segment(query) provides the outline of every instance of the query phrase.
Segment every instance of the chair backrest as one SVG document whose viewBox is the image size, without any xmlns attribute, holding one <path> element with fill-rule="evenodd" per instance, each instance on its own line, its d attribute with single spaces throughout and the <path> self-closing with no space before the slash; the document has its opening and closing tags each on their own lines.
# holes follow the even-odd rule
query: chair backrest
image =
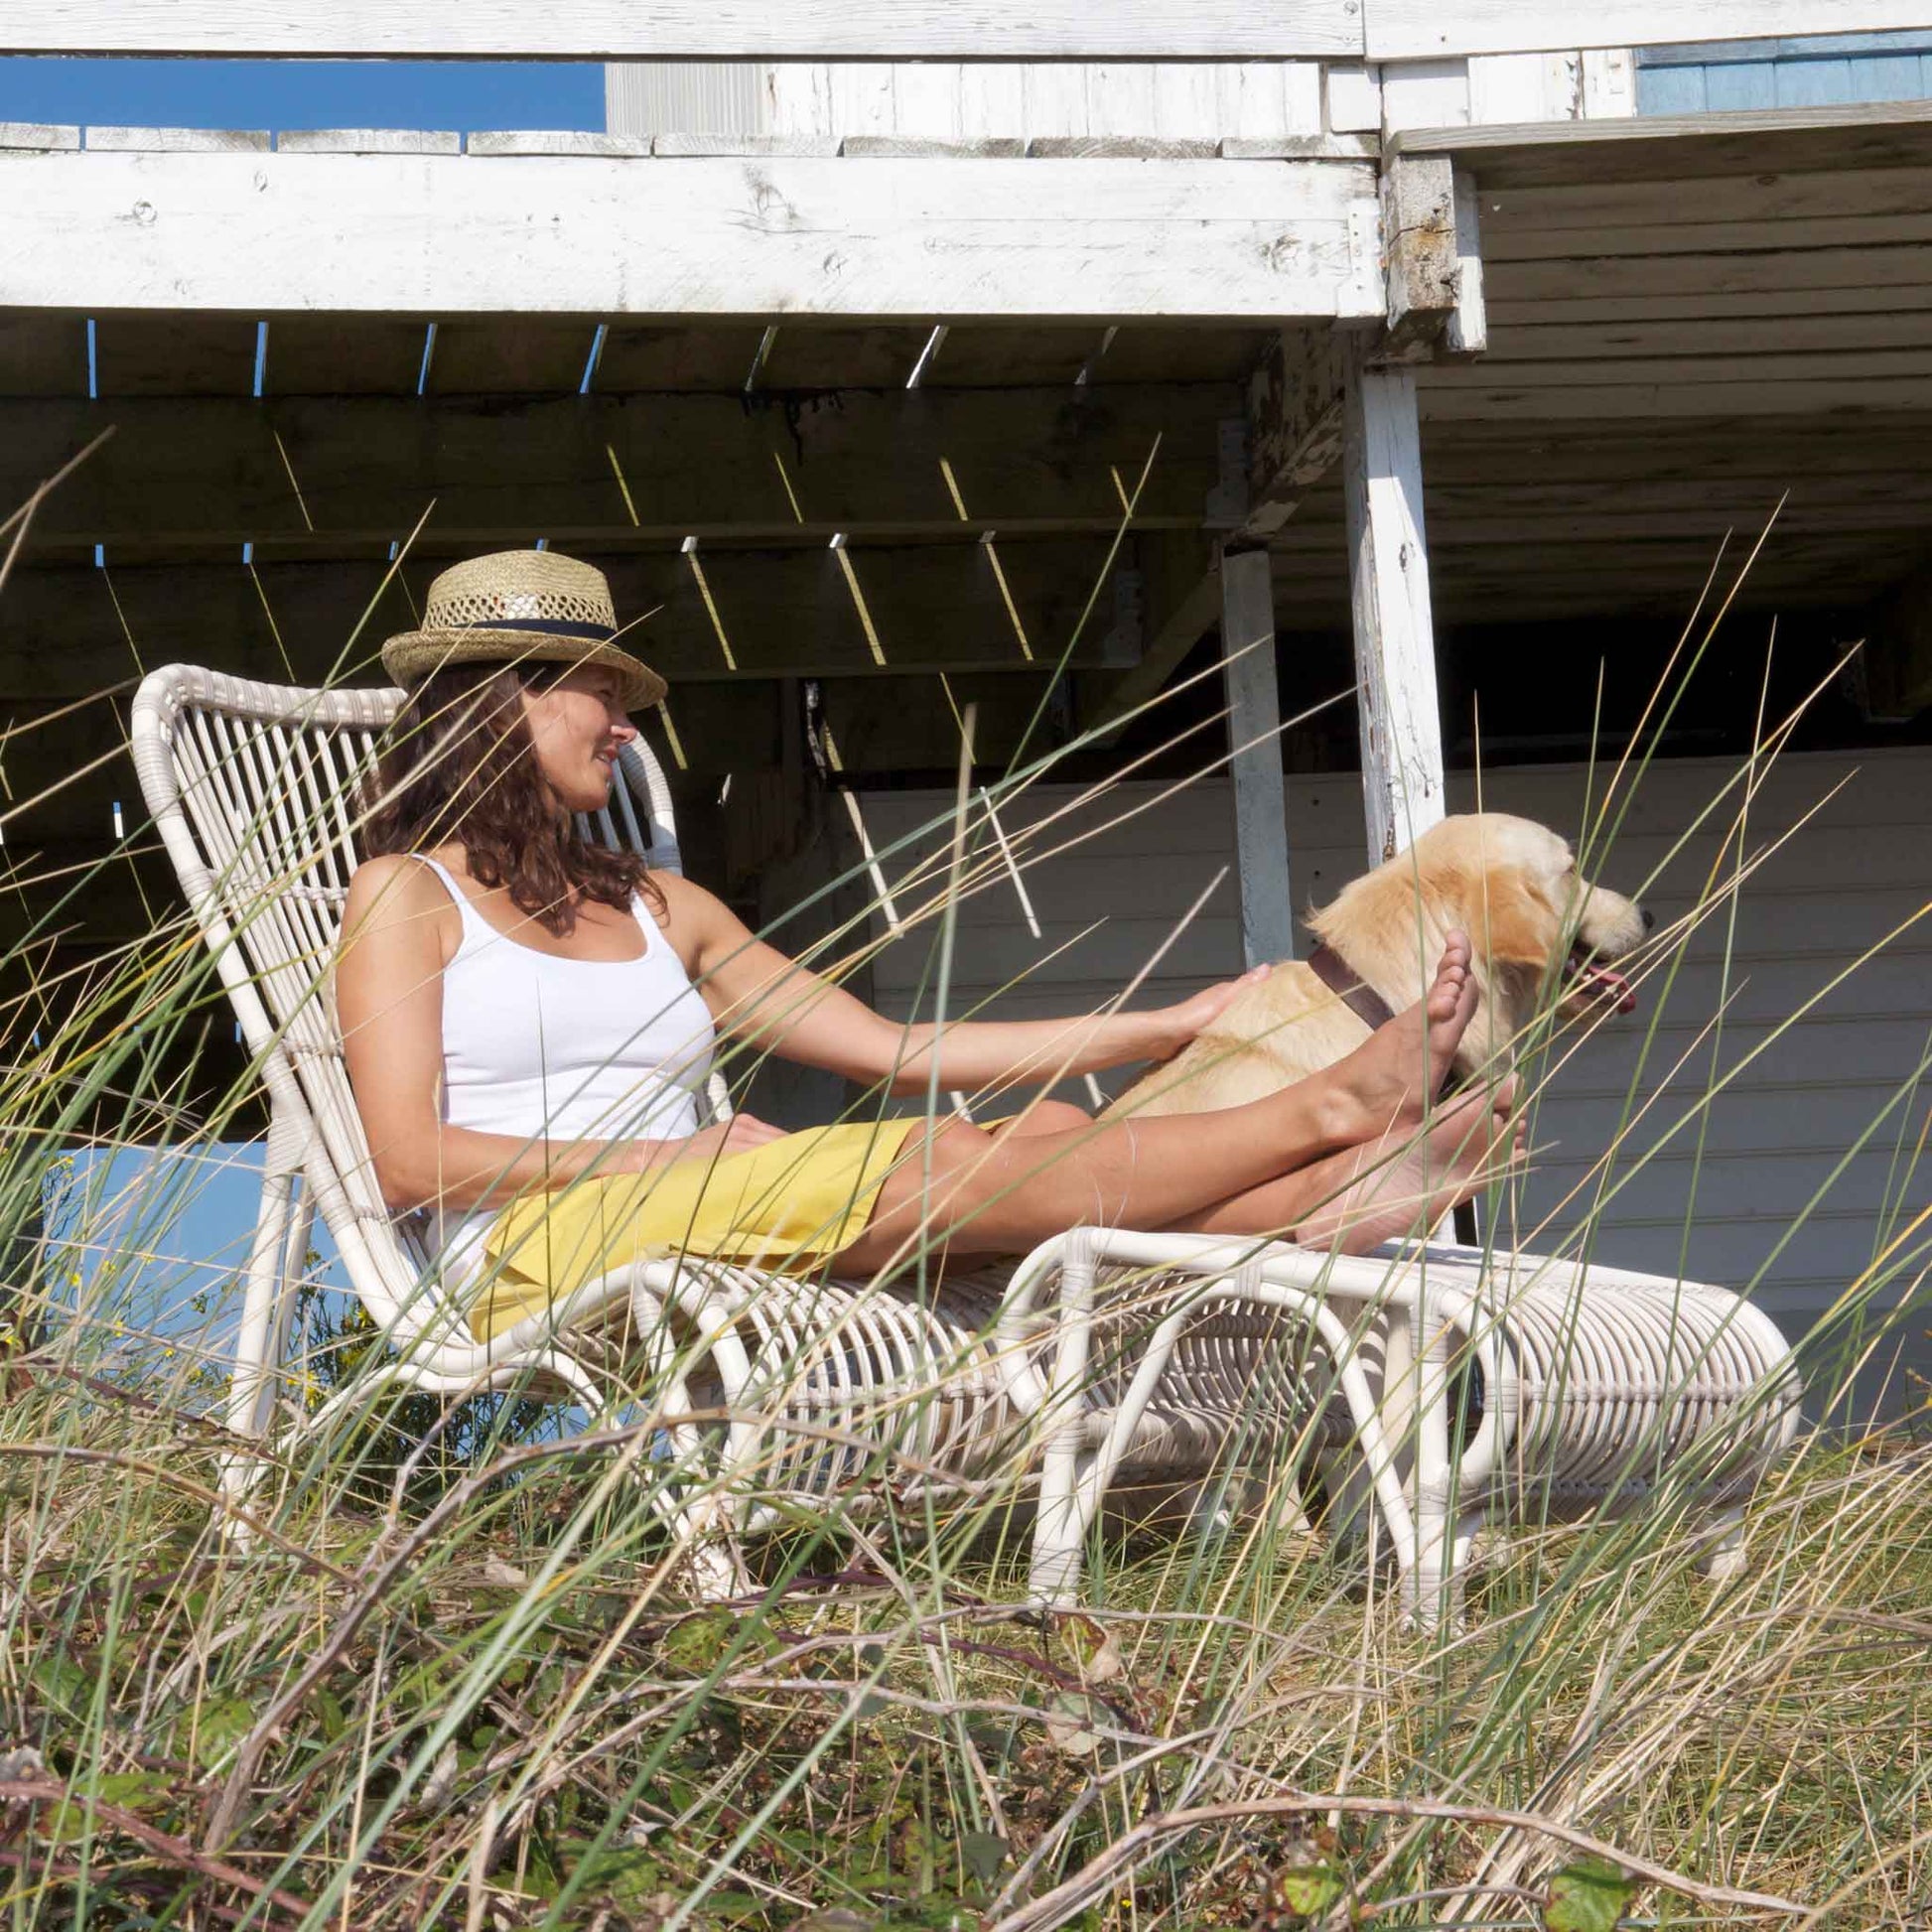
<svg viewBox="0 0 1932 1932">
<path fill-rule="evenodd" d="M 129 737 L 142 791 L 271 1099 L 272 1133 L 298 1144 L 307 1180 L 357 1292 L 382 1329 L 401 1345 L 470 1344 L 463 1315 L 381 1201 L 348 1082 L 333 1007 L 331 971 L 350 873 L 355 869 L 358 784 L 404 695 L 395 689 L 320 689 L 264 684 L 184 664 L 150 673 L 134 700 Z M 668 788 L 653 757 L 640 739 L 625 749 L 611 806 L 579 824 L 588 836 L 641 853 L 655 870 L 681 870 Z M 713 1080 L 712 1107 L 727 1112 L 721 1081 Z"/>
</svg>

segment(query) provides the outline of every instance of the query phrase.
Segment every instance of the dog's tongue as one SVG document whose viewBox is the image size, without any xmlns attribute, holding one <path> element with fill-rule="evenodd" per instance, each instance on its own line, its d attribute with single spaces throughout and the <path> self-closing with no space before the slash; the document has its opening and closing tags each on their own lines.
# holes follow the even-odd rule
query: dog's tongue
<svg viewBox="0 0 1932 1932">
<path fill-rule="evenodd" d="M 1634 1012 L 1637 1005 L 1636 994 L 1627 979 L 1612 968 L 1591 962 L 1584 968 L 1580 976 L 1588 992 L 1600 994 L 1613 1001 L 1615 1011 L 1622 1013 Z"/>
</svg>

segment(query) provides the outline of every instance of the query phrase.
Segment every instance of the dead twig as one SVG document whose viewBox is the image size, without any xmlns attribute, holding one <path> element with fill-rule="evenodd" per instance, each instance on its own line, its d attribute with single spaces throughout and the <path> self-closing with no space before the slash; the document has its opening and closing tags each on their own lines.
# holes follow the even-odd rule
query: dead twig
<svg viewBox="0 0 1932 1932">
<path fill-rule="evenodd" d="M 1800 1919 L 1808 1908 L 1778 1895 L 1706 1884 L 1554 1819 L 1534 1814 L 1433 1801 L 1311 1794 L 1241 1801 L 1157 1814 L 1134 1826 L 1057 1886 L 990 1923 L 986 1932 L 1043 1932 L 1077 1910 L 1083 1899 L 1101 1888 L 1160 1840 L 1209 1825 L 1329 1812 L 1414 1820 L 1435 1819 L 1544 1835 L 1574 1849 L 1611 1862 L 1638 1879 L 1664 1887 L 1706 1905 L 1725 1905 Z M 996 1903 L 996 1909 L 1008 1904 L 1012 1885 Z"/>
<path fill-rule="evenodd" d="M 0 1803 L 60 1803 L 87 1811 L 103 1828 L 135 1840 L 155 1856 L 182 1868 L 236 1887 L 298 1920 L 306 1919 L 314 1908 L 309 1902 L 295 1894 L 255 1878 L 231 1863 L 200 1851 L 183 1838 L 164 1831 L 119 1806 L 90 1800 L 52 1777 L 29 1777 L 0 1782 Z"/>
</svg>

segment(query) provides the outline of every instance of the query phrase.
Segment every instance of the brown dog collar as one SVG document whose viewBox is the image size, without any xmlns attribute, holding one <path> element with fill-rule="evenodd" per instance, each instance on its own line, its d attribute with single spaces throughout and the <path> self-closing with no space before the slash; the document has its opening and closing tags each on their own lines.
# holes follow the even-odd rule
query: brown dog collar
<svg viewBox="0 0 1932 1932">
<path fill-rule="evenodd" d="M 1374 1032 L 1395 1018 L 1392 1009 L 1350 969 L 1340 955 L 1323 943 L 1309 955 L 1304 963 Z M 1457 1084 L 1457 1075 L 1452 1067 L 1446 1072 L 1438 1098 L 1446 1097 Z"/>
<path fill-rule="evenodd" d="M 1326 986 L 1342 1000 L 1372 1031 L 1378 1030 L 1394 1018 L 1393 1010 L 1351 970 L 1338 953 L 1324 943 L 1309 954 L 1305 962 Z"/>
</svg>

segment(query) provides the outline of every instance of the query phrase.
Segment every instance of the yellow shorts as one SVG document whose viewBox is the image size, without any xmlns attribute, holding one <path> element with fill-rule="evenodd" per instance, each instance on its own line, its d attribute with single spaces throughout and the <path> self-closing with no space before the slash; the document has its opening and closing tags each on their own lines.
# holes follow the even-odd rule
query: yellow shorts
<svg viewBox="0 0 1932 1932">
<path fill-rule="evenodd" d="M 595 1176 L 553 1193 L 530 1194 L 505 1208 L 484 1237 L 489 1279 L 468 1317 L 474 1334 L 485 1340 L 613 1270 L 682 1252 L 783 1272 L 806 1274 L 862 1233 L 888 1174 L 922 1118 L 840 1124 L 797 1132 L 721 1160 L 689 1158 L 643 1173 Z"/>
</svg>

